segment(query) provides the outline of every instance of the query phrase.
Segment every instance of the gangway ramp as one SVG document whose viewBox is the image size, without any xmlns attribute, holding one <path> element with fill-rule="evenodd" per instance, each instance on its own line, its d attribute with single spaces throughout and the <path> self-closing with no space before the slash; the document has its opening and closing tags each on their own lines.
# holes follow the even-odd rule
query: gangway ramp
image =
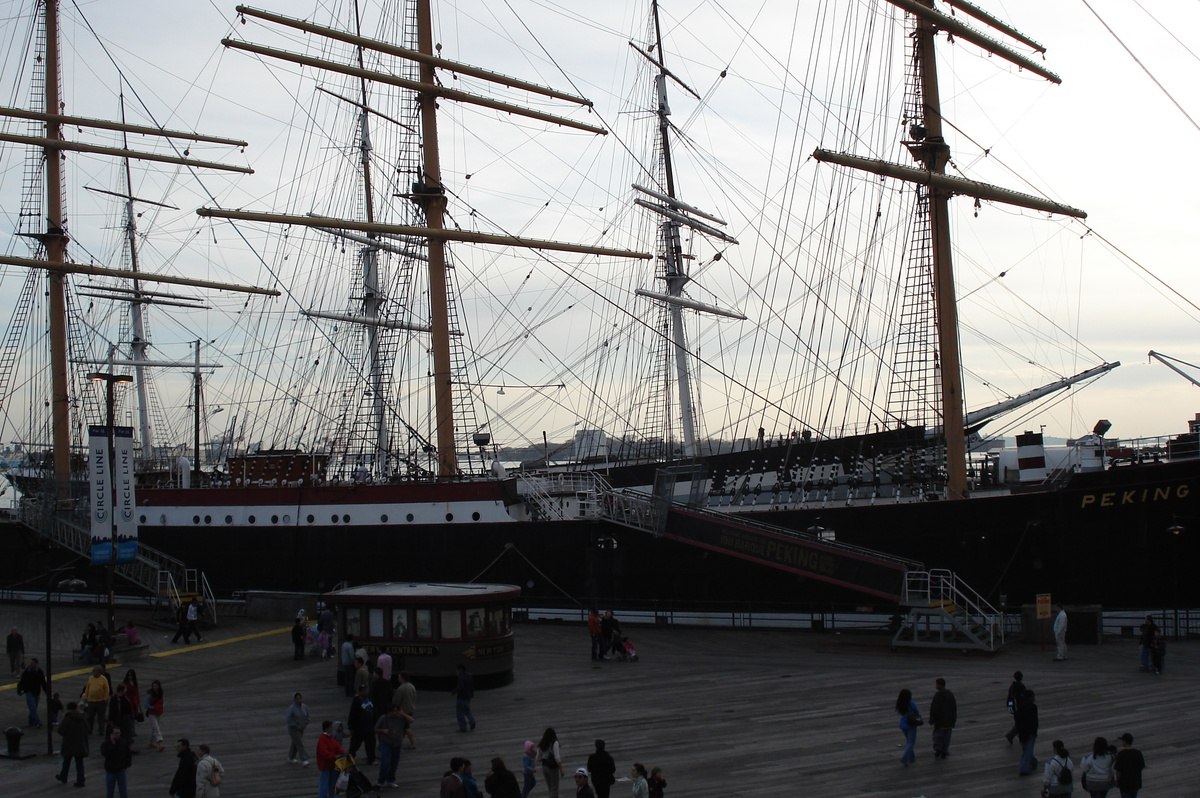
<svg viewBox="0 0 1200 798">
<path fill-rule="evenodd" d="M 817 532 L 799 531 L 663 499 L 639 491 L 613 490 L 605 493 L 599 505 L 606 520 L 662 537 L 897 602 L 904 598 L 906 572 L 923 570 L 923 564 L 877 551 L 824 538 Z"/>
</svg>

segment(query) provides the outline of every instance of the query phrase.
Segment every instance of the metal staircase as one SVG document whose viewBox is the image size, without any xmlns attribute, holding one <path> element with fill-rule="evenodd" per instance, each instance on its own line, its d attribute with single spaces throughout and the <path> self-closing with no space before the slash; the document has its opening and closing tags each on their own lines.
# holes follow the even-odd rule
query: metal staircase
<svg viewBox="0 0 1200 798">
<path fill-rule="evenodd" d="M 892 648 L 905 647 L 959 649 L 976 649 L 991 652 L 999 651 L 1005 644 L 1005 630 L 1004 615 L 949 570 L 933 569 L 926 571 L 910 571 L 905 576 L 904 594 L 901 604 L 909 610 L 906 620 L 897 631 L 892 641 Z"/>
<path fill-rule="evenodd" d="M 195 595 L 207 607 L 211 619 L 215 624 L 217 602 L 206 577 L 195 569 L 189 569 L 182 561 L 139 542 L 136 560 L 114 566 L 115 572 L 129 582 L 156 596 L 155 616 L 165 601 L 174 609 Z M 86 557 L 91 557 L 91 544 L 90 533 L 86 519 L 59 511 L 55 512 L 46 502 L 27 500 L 21 503 L 19 510 L 20 522 L 49 542 Z"/>
</svg>

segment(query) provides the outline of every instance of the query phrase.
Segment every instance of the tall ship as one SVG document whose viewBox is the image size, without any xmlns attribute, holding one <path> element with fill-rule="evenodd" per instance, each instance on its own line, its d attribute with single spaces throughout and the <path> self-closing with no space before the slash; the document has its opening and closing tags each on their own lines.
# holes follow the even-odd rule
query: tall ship
<svg viewBox="0 0 1200 798">
<path fill-rule="evenodd" d="M 239 5 L 222 45 L 258 98 L 275 86 L 291 109 L 277 148 L 247 181 L 270 175 L 270 191 L 199 190 L 190 250 L 231 240 L 242 253 L 222 255 L 225 279 L 171 278 L 211 300 L 146 287 L 171 270 L 140 267 L 139 207 L 167 204 L 139 194 L 121 147 L 121 264 L 108 269 L 82 263 L 57 193 L 71 124 L 47 73 L 26 107 L 5 115 L 41 133 L 6 139 L 33 149 L 20 217 L 29 252 L 3 261 L 28 271 L 6 338 L 3 402 L 7 418 L 29 406 L 27 428 L 11 430 L 28 459 L 6 473 L 24 499 L 88 521 L 83 429 L 127 418 L 138 461 L 134 518 L 139 542 L 201 569 L 216 588 L 326 589 L 341 581 L 485 579 L 523 585 L 530 599 L 767 606 L 848 599 L 846 587 L 625 524 L 612 510 L 631 495 L 954 570 L 988 597 L 1024 604 L 1040 593 L 1117 607 L 1189 602 L 1199 598 L 1162 569 L 1195 559 L 1200 419 L 1158 439 L 1115 439 L 1104 418 L 1049 441 L 1038 415 L 1118 366 L 1072 340 L 1065 324 L 1009 294 L 1014 310 L 978 299 L 982 255 L 951 240 L 951 230 L 1012 236 L 988 214 L 1061 231 L 1086 213 L 1062 202 L 973 179 L 948 142 L 972 140 L 943 112 L 939 50 L 975 48 L 1001 80 L 1058 82 L 1033 39 L 962 0 L 837 3 L 819 13 L 814 28 L 855 34 L 836 62 L 817 44 L 784 67 L 775 125 L 793 131 L 765 149 L 760 139 L 713 133 L 736 165 L 725 167 L 701 150 L 696 129 L 738 59 L 694 87 L 684 75 L 705 73 L 674 48 L 657 1 L 613 61 L 627 66 L 598 99 L 474 65 L 444 52 L 430 0 L 299 16 Z M 146 314 L 221 319 L 175 362 L 152 356 L 170 345 L 145 329 Z M 30 318 L 49 327 L 44 366 L 16 354 Z M 756 158 L 782 176 L 754 186 L 742 178 Z M 1017 322 L 1016 338 L 1003 339 L 981 315 Z M 1023 365 L 1020 371 L 979 351 L 982 339 Z M 1016 349 L 1046 329 L 1067 341 Z M 562 75 L 554 55 L 535 58 L 540 74 Z M 154 379 L 186 397 L 169 406 Z M 953 214 L 971 202 L 978 230 Z M 685 121 L 671 109 L 683 102 L 697 110 Z M 211 136 L 196 146 L 240 146 Z"/>
</svg>

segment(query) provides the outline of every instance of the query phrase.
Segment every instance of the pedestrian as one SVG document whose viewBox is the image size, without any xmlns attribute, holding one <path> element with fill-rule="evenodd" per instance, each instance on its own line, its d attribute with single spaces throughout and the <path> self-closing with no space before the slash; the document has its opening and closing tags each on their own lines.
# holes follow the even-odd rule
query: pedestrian
<svg viewBox="0 0 1200 798">
<path fill-rule="evenodd" d="M 1158 631 L 1158 627 L 1155 623 L 1151 615 L 1148 614 L 1139 628 L 1139 642 L 1140 670 L 1145 671 L 1151 671 L 1151 661 L 1154 637 Z"/>
<path fill-rule="evenodd" d="M 664 792 L 667 786 L 661 767 L 656 767 L 651 770 L 650 778 L 648 780 L 649 798 L 664 798 Z"/>
<path fill-rule="evenodd" d="M 188 615 L 189 605 L 185 603 L 179 606 L 176 612 L 177 630 L 171 642 L 178 643 L 180 637 L 184 637 L 184 643 L 190 645 L 190 641 L 191 633 L 188 621 Z"/>
<path fill-rule="evenodd" d="M 10 675 L 17 676 L 24 664 L 24 643 L 23 638 L 19 631 L 18 627 L 14 626 L 11 630 L 6 639 L 6 652 L 8 656 L 10 664 Z"/>
<path fill-rule="evenodd" d="M 28 712 L 27 725 L 33 728 L 41 728 L 42 724 L 38 712 L 40 697 L 43 691 L 49 687 L 45 674 L 40 668 L 38 658 L 30 658 L 26 666 L 22 671 L 17 687 L 17 693 L 24 696 Z"/>
<path fill-rule="evenodd" d="M 164 694 L 160 680 L 154 680 L 146 693 L 144 707 L 144 714 L 150 725 L 151 730 L 149 747 L 161 751 L 165 750 L 161 725 L 161 718 L 164 708 Z"/>
<path fill-rule="evenodd" d="M 412 683 L 407 671 L 402 670 L 396 675 L 399 683 L 395 691 L 392 701 L 398 704 L 405 715 L 415 718 L 415 698 L 416 688 Z M 412 749 L 416 748 L 414 733 L 411 724 L 406 731 L 408 741 L 407 748 Z"/>
<path fill-rule="evenodd" d="M 1164 635 L 1159 631 L 1155 631 L 1153 639 L 1151 653 L 1151 661 L 1153 672 L 1157 675 L 1162 675 L 1165 659 L 1166 645 Z"/>
<path fill-rule="evenodd" d="M 293 648 L 293 661 L 301 661 L 305 658 L 304 647 L 306 634 L 306 630 L 303 624 L 302 618 L 297 617 L 290 631 Z"/>
<path fill-rule="evenodd" d="M 588 629 L 591 640 L 591 657 L 592 661 L 600 661 L 603 655 L 603 647 L 601 641 L 601 621 L 597 611 L 594 609 L 589 612 L 588 621 Z"/>
<path fill-rule="evenodd" d="M 392 705 L 394 692 L 390 681 L 384 677 L 382 670 L 378 665 L 374 670 L 370 685 L 369 693 L 377 715 L 380 716 L 388 711 Z"/>
<path fill-rule="evenodd" d="M 1038 713 L 1034 691 L 1028 689 L 1017 708 L 1015 717 L 1016 721 L 1017 734 L 1022 746 L 1022 752 L 1019 763 L 1019 775 L 1024 776 L 1032 774 L 1037 766 L 1038 761 L 1034 755 L 1034 751 L 1039 725 Z"/>
<path fill-rule="evenodd" d="M 931 701 L 929 722 L 932 728 L 933 747 L 935 758 L 948 758 L 952 734 L 957 721 L 957 706 L 955 697 L 951 691 L 946 688 L 946 682 L 944 678 L 937 678 L 935 682 L 935 693 Z"/>
<path fill-rule="evenodd" d="M 1043 777 L 1043 796 L 1052 795 L 1070 795 L 1073 791 L 1074 782 L 1073 771 L 1073 764 L 1070 759 L 1069 753 L 1060 739 L 1052 742 L 1053 756 L 1046 764 Z"/>
<path fill-rule="evenodd" d="M 141 703 L 142 694 L 139 689 L 136 672 L 130 668 L 122 681 L 125 686 L 125 697 L 129 704 L 133 721 L 144 721 L 144 715 Z M 132 745 L 136 737 L 136 723 L 131 723 L 127 735 Z M 134 749 L 135 754 L 138 749 Z"/>
<path fill-rule="evenodd" d="M 108 705 L 110 697 L 110 684 L 101 665 L 95 665 L 92 670 L 92 674 L 86 682 L 82 695 L 85 707 L 85 713 L 89 726 L 89 733 L 99 732 L 103 734 Z"/>
<path fill-rule="evenodd" d="M 606 742 L 602 739 L 595 739 L 595 752 L 588 757 L 587 768 L 590 774 L 591 783 L 598 798 L 609 798 L 610 790 L 615 781 L 616 764 L 611 755 L 606 752 Z"/>
<path fill-rule="evenodd" d="M 467 732 L 469 722 L 469 730 L 473 731 L 476 727 L 476 721 L 471 709 L 470 703 L 474 695 L 472 676 L 463 664 L 459 663 L 456 667 L 457 679 L 452 693 L 456 698 L 456 705 L 455 710 L 458 727 L 458 732 Z"/>
<path fill-rule="evenodd" d="M 120 631 L 126 635 L 126 641 L 128 646 L 137 646 L 141 644 L 138 630 L 134 621 L 131 618 L 127 623 Z"/>
<path fill-rule="evenodd" d="M 621 628 L 612 611 L 608 610 L 604 614 L 601 623 L 602 648 L 603 648 L 602 658 L 606 660 L 611 659 L 610 651 L 619 656 L 621 637 Z"/>
<path fill-rule="evenodd" d="M 484 788 L 491 798 L 520 798 L 520 790 L 515 776 L 506 766 L 501 757 L 494 757 L 490 763 L 491 767 L 485 778 Z"/>
<path fill-rule="evenodd" d="M 295 764 L 299 763 L 306 768 L 309 764 L 309 757 L 304 747 L 303 740 L 303 733 L 309 722 L 310 718 L 309 708 L 303 703 L 302 693 L 296 692 L 286 715 L 287 728 L 291 743 L 289 748 L 288 759 L 289 763 Z"/>
<path fill-rule="evenodd" d="M 1084 790 L 1088 792 L 1091 798 L 1106 798 L 1107 794 L 1115 785 L 1113 770 L 1115 759 L 1115 750 L 1104 737 L 1096 737 L 1094 743 L 1092 753 L 1082 759 L 1080 764 L 1081 782 Z"/>
<path fill-rule="evenodd" d="M 375 668 L 382 672 L 384 678 L 391 684 L 393 677 L 393 657 L 386 651 L 382 651 L 376 656 Z"/>
<path fill-rule="evenodd" d="M 460 757 L 453 757 L 450 761 L 450 769 L 444 776 L 440 788 L 440 798 L 467 798 L 467 794 L 463 780 L 463 771 L 467 760 Z"/>
<path fill-rule="evenodd" d="M 647 771 L 644 765 L 639 762 L 635 762 L 631 769 L 632 784 L 631 789 L 633 798 L 648 798 L 649 790 L 647 775 Z"/>
<path fill-rule="evenodd" d="M 178 760 L 177 769 L 169 789 L 169 795 L 175 798 L 195 798 L 197 785 L 196 777 L 197 763 L 197 757 L 190 747 L 188 738 L 182 738 L 177 741 L 177 756 Z"/>
<path fill-rule="evenodd" d="M 116 686 L 116 692 L 109 701 L 108 718 L 110 725 L 121 730 L 122 734 L 122 740 L 131 748 L 131 754 L 137 750 L 131 747 L 134 734 L 135 714 L 133 702 L 128 695 L 126 684 L 122 682 Z"/>
<path fill-rule="evenodd" d="M 222 766 L 211 754 L 210 746 L 201 742 L 197 748 L 199 755 L 196 763 L 195 780 L 195 798 L 219 798 L 224 772 Z"/>
<path fill-rule="evenodd" d="M 110 631 L 102 624 L 97 624 L 97 641 L 96 648 L 93 653 L 98 657 L 98 661 L 102 664 L 107 664 L 110 660 L 112 651 L 113 641 Z"/>
<path fill-rule="evenodd" d="M 1114 765 L 1114 775 L 1121 798 L 1137 798 L 1138 793 L 1142 786 L 1142 773 L 1146 766 L 1145 760 L 1141 752 L 1133 746 L 1133 736 L 1127 732 L 1118 737 L 1122 743 L 1122 749 L 1117 753 Z"/>
<path fill-rule="evenodd" d="M 365 745 L 368 766 L 376 763 L 376 736 L 375 729 L 376 713 L 375 706 L 369 694 L 367 687 L 359 687 L 358 694 L 351 702 L 348 719 L 346 725 L 351 734 L 349 752 L 352 757 L 356 757 L 360 746 Z"/>
<path fill-rule="evenodd" d="M 555 729 L 547 726 L 537 746 L 537 759 L 541 766 L 543 778 L 548 790 L 549 798 L 558 798 L 560 778 L 564 774 L 564 770 L 559 743 Z"/>
<path fill-rule="evenodd" d="M 354 662 L 353 696 L 357 696 L 359 691 L 363 687 L 367 687 L 369 690 L 371 673 L 366 664 L 367 660 L 362 656 L 356 656 Z"/>
<path fill-rule="evenodd" d="M 1053 630 L 1056 646 L 1056 656 L 1055 661 L 1065 661 L 1067 658 L 1067 652 L 1066 637 L 1068 625 L 1068 617 L 1062 605 L 1054 605 L 1057 611 L 1053 624 Z"/>
<path fill-rule="evenodd" d="M 924 722 L 915 703 L 912 699 L 912 691 L 906 688 L 901 690 L 896 701 L 895 710 L 900 717 L 898 727 L 905 736 L 906 744 L 900 761 L 902 765 L 906 767 L 916 759 L 914 750 L 916 741 L 917 727 Z"/>
<path fill-rule="evenodd" d="M 349 698 L 354 696 L 354 684 L 355 658 L 354 635 L 347 633 L 344 640 L 339 649 L 339 664 L 343 675 L 345 695 Z"/>
<path fill-rule="evenodd" d="M 76 774 L 75 787 L 81 787 L 85 785 L 84 759 L 90 755 L 88 721 L 75 702 L 70 702 L 67 706 L 67 710 L 58 726 L 57 732 L 62 738 L 60 746 L 60 754 L 62 758 L 62 768 L 55 778 L 65 784 L 69 773 L 70 765 L 74 760 Z"/>
<path fill-rule="evenodd" d="M 596 795 L 589 783 L 588 778 L 588 771 L 584 768 L 578 768 L 575 772 L 574 776 L 576 788 L 576 798 L 596 798 Z"/>
<path fill-rule="evenodd" d="M 63 704 L 57 692 L 55 692 L 49 696 L 47 703 L 48 721 L 51 726 L 56 726 L 60 719 L 61 714 L 63 710 Z"/>
<path fill-rule="evenodd" d="M 1013 681 L 1010 685 L 1008 692 L 1006 701 L 1007 711 L 1014 716 L 1013 726 L 1005 736 L 1009 743 L 1011 745 L 1018 732 L 1015 720 L 1015 715 L 1020 703 L 1024 699 L 1027 689 L 1023 683 L 1023 673 L 1019 670 L 1014 672 L 1013 677 Z"/>
<path fill-rule="evenodd" d="M 197 597 L 193 596 L 186 609 L 186 613 L 187 631 L 196 637 L 197 642 L 204 642 L 198 627 L 201 606 Z"/>
<path fill-rule="evenodd" d="M 374 731 L 378 738 L 379 761 L 380 767 L 378 782 L 379 786 L 396 787 L 396 773 L 401 753 L 401 746 L 406 732 L 414 719 L 404 713 L 398 704 L 393 704 L 387 713 L 376 721 Z"/>
<path fill-rule="evenodd" d="M 470 760 L 464 758 L 461 776 L 464 790 L 466 794 L 466 798 L 482 798 L 482 793 L 473 774 L 472 765 Z"/>
<path fill-rule="evenodd" d="M 333 721 L 327 720 L 322 722 L 322 732 L 318 739 L 316 752 L 319 775 L 319 787 L 318 794 L 319 798 L 334 798 L 338 771 L 335 765 L 336 759 L 346 753 L 342 747 L 333 737 L 331 733 Z"/>
<path fill-rule="evenodd" d="M 521 798 L 527 798 L 536 784 L 536 759 L 537 749 L 535 744 L 531 741 L 525 741 L 524 746 L 524 751 L 522 763 L 523 779 L 523 784 L 521 794 Z"/>
<path fill-rule="evenodd" d="M 99 661 L 95 654 L 95 650 L 97 643 L 95 624 L 89 623 L 81 635 L 80 646 L 80 658 L 83 662 L 94 664 Z"/>
<path fill-rule="evenodd" d="M 132 753 L 128 742 L 122 735 L 120 728 L 114 725 L 109 732 L 101 747 L 101 754 L 104 759 L 104 763 L 106 783 L 106 798 L 113 798 L 115 788 L 119 789 L 120 798 L 128 798 L 127 777 L 127 771 L 132 761 Z"/>
</svg>

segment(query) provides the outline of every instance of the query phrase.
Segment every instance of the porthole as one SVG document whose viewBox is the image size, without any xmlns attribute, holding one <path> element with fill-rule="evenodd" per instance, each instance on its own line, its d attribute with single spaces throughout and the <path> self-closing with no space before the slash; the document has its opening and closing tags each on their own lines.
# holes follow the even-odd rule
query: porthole
<svg viewBox="0 0 1200 798">
<path fill-rule="evenodd" d="M 472 514 L 472 520 L 477 521 L 481 520 L 481 516 L 479 512 L 475 512 L 473 513 Z"/>
<path fill-rule="evenodd" d="M 271 519 L 271 523 L 273 524 L 277 524 L 279 523 L 279 519 L 278 515 L 272 515 Z"/>
<path fill-rule="evenodd" d="M 381 524 L 382 523 L 387 523 L 388 521 L 388 515 L 383 513 L 380 517 Z"/>
<path fill-rule="evenodd" d="M 193 517 L 193 523 L 195 524 L 199 524 L 201 519 L 198 515 L 197 515 Z"/>
<path fill-rule="evenodd" d="M 225 524 L 229 525 L 233 523 L 233 517 L 230 515 L 226 515 L 225 518 Z"/>
<path fill-rule="evenodd" d="M 146 524 L 147 518 L 147 517 L 143 515 L 139 517 L 139 524 Z"/>
<path fill-rule="evenodd" d="M 342 518 L 343 522 L 345 523 L 349 523 L 350 521 L 350 517 L 348 514 L 344 514 Z"/>
<path fill-rule="evenodd" d="M 410 513 L 406 515 L 406 519 L 409 523 L 410 522 L 414 521 L 414 515 Z"/>
<path fill-rule="evenodd" d="M 283 518 L 283 522 L 286 526 L 286 524 L 290 524 L 290 515 L 284 515 Z"/>
<path fill-rule="evenodd" d="M 250 515 L 249 517 L 248 515 L 248 522 L 252 525 L 256 523 L 256 518 L 254 515 Z"/>
<path fill-rule="evenodd" d="M 311 524 L 314 523 L 315 519 L 313 515 L 309 514 L 307 517 L 307 523 Z"/>
<path fill-rule="evenodd" d="M 454 517 L 452 513 L 447 513 L 444 519 L 448 522 L 452 522 Z"/>
<path fill-rule="evenodd" d="M 331 516 L 331 522 L 335 524 L 339 521 L 338 516 L 335 514 Z"/>
<path fill-rule="evenodd" d="M 204 523 L 207 524 L 211 524 L 212 521 L 211 516 L 206 515 L 204 518 Z"/>
</svg>

